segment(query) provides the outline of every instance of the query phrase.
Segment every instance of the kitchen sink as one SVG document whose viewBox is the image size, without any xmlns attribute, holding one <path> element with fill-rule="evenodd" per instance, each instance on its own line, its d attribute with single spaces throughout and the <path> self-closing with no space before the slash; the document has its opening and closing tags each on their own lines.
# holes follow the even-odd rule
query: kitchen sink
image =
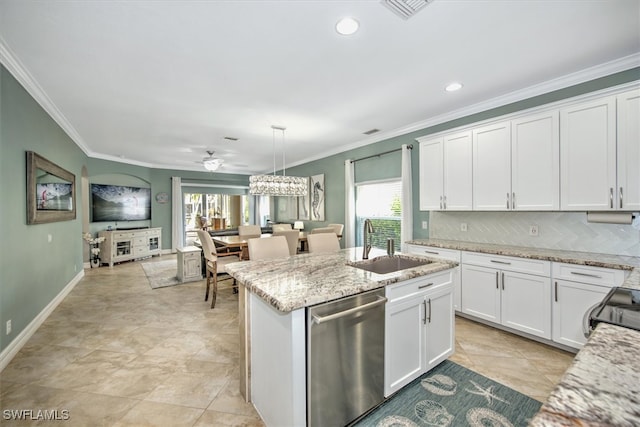
<svg viewBox="0 0 640 427">
<path fill-rule="evenodd" d="M 359 261 L 351 261 L 347 262 L 347 265 L 364 270 L 379 274 L 385 274 L 411 268 L 419 267 L 433 263 L 434 261 L 425 259 L 421 259 L 397 255 L 391 256 L 381 256 L 371 259 Z"/>
</svg>

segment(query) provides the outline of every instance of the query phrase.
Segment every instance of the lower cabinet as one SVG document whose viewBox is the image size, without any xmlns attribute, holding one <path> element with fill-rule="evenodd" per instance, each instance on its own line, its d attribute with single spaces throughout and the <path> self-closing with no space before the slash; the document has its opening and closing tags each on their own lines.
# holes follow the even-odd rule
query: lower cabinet
<svg viewBox="0 0 640 427">
<path fill-rule="evenodd" d="M 385 397 L 394 393 L 453 354 L 455 348 L 452 270 L 388 286 L 386 292 L 388 300 L 386 307 L 385 323 Z"/>
<path fill-rule="evenodd" d="M 546 339 L 551 339 L 551 292 L 550 263 L 545 261 L 521 260 L 505 257 L 463 253 L 463 261 L 470 262 L 462 265 L 462 312 L 466 314 Z M 489 267 L 490 263 L 498 264 L 501 268 Z M 525 273 L 521 271 L 530 271 L 538 274 Z"/>
</svg>

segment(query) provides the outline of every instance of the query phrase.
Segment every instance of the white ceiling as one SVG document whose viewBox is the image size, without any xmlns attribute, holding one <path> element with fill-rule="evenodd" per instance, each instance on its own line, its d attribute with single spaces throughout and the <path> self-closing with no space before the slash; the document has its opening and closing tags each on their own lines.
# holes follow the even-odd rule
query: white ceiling
<svg viewBox="0 0 640 427">
<path fill-rule="evenodd" d="M 435 0 L 405 22 L 377 1 L 122 1 L 0 0 L 0 59 L 89 156 L 161 168 L 203 170 L 199 162 L 209 149 L 225 160 L 222 172 L 235 173 L 269 172 L 273 170 L 273 138 L 271 125 L 286 126 L 286 164 L 291 166 L 404 133 L 438 121 L 640 65 L 640 0 L 553 0 L 515 1 Z M 334 24 L 343 16 L 353 16 L 362 24 L 359 32 L 349 38 L 335 33 Z M 447 94 L 443 87 L 454 80 L 464 83 L 462 91 Z M 277 169 L 282 167 L 282 144 L 277 138 Z M 373 127 L 382 131 L 370 137 L 362 134 Z M 239 138 L 236 142 L 223 139 L 227 136 Z"/>
</svg>

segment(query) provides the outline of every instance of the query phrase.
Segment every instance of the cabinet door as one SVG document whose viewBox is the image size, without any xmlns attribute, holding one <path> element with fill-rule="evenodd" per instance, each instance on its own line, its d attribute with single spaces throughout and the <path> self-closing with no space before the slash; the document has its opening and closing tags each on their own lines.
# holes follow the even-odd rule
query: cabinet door
<svg viewBox="0 0 640 427">
<path fill-rule="evenodd" d="M 640 94 L 640 90 L 637 89 L 617 96 L 617 113 L 618 121 L 617 144 L 618 155 L 617 174 L 617 203 L 618 209 L 629 210 L 640 210 Z"/>
<path fill-rule="evenodd" d="M 448 210 L 471 210 L 473 206 L 472 203 L 473 189 L 472 182 L 472 133 L 468 131 L 444 136 L 443 150 L 444 176 L 443 180 L 444 190 L 444 208 Z"/>
<path fill-rule="evenodd" d="M 614 194 L 616 186 L 616 135 L 615 96 L 602 99 L 562 109 L 560 114 L 561 180 L 561 210 L 610 210 L 614 208 Z"/>
<path fill-rule="evenodd" d="M 575 348 L 581 348 L 586 341 L 583 332 L 583 319 L 587 310 L 595 304 L 603 300 L 610 288 L 606 287 L 563 280 L 554 280 L 553 316 L 552 321 L 553 326 L 552 339 L 554 341 Z"/>
<path fill-rule="evenodd" d="M 552 210 L 559 210 L 560 196 L 559 159 L 559 110 L 554 110 L 540 115 L 524 117 L 512 121 L 511 161 L 512 171 L 512 190 L 511 206 L 513 210 L 527 210 L 531 211 Z"/>
<path fill-rule="evenodd" d="M 454 332 L 453 291 L 450 285 L 426 294 L 427 310 L 426 347 L 426 370 L 431 369 L 454 353 L 455 349 Z"/>
<path fill-rule="evenodd" d="M 510 201 L 511 193 L 511 153 L 510 122 L 503 122 L 473 130 L 473 210 L 508 210 L 512 207 Z"/>
<path fill-rule="evenodd" d="M 425 342 L 424 324 L 426 313 L 423 293 L 421 295 L 399 303 L 387 303 L 385 315 L 385 396 L 388 396 L 410 382 L 424 371 L 425 355 L 424 356 Z"/>
<path fill-rule="evenodd" d="M 500 273 L 502 292 L 501 297 L 502 325 L 534 335 L 542 338 L 551 339 L 551 278 L 505 271 Z"/>
<path fill-rule="evenodd" d="M 443 137 L 433 139 L 421 142 L 419 156 L 420 156 L 419 169 L 420 178 L 419 180 L 420 202 L 420 210 L 427 211 L 438 210 L 442 210 L 443 182 Z"/>
<path fill-rule="evenodd" d="M 497 323 L 501 322 L 500 310 L 499 270 L 494 269 L 462 264 L 461 274 L 461 300 L 462 312 L 473 316 Z"/>
</svg>

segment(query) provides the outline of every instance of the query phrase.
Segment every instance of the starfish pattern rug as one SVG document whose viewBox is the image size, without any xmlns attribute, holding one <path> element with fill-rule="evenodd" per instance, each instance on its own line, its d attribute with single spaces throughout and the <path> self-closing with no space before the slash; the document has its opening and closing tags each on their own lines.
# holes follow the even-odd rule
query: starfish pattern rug
<svg viewBox="0 0 640 427">
<path fill-rule="evenodd" d="M 499 426 L 510 427 L 527 426 L 532 417 L 537 413 L 541 406 L 540 402 L 450 361 L 444 361 L 426 374 L 410 383 L 353 425 L 358 427 L 373 426 L 377 427 L 458 426 Z"/>
</svg>

